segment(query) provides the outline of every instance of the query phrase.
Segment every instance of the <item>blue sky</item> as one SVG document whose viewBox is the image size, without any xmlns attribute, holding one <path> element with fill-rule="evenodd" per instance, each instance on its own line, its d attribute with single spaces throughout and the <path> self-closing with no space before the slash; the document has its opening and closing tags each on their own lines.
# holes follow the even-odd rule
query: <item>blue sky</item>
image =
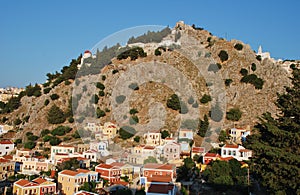
<svg viewBox="0 0 300 195">
<path fill-rule="evenodd" d="M 225 1 L 204 1 L 198 0 L 176 1 L 161 1 L 157 0 L 145 1 L 91 1 L 63 0 L 41 1 L 37 0 L 23 1 L 11 1 L 1 1 L 0 12 L 0 87 L 13 86 L 23 87 L 31 83 L 43 83 L 46 78 L 45 73 L 58 71 L 85 50 L 91 48 L 98 42 L 111 34 L 126 28 L 142 25 L 161 25 L 173 27 L 177 21 L 183 20 L 188 24 L 195 24 L 208 30 L 215 35 L 229 39 L 238 39 L 250 45 L 255 51 L 260 44 L 266 50 L 271 52 L 271 57 L 287 59 L 299 59 L 300 29 L 299 21 L 300 17 L 298 11 L 300 5 L 299 1 L 260 1 L 256 0 L 248 1 L 235 0 Z"/>
</svg>

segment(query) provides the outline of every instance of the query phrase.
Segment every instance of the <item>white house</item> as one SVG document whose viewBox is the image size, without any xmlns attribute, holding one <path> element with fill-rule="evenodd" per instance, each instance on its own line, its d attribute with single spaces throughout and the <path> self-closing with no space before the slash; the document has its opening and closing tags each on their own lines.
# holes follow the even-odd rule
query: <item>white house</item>
<svg viewBox="0 0 300 195">
<path fill-rule="evenodd" d="M 100 158 L 100 154 L 95 150 L 90 150 L 83 152 L 82 155 L 83 158 L 90 159 L 92 163 L 93 162 L 98 162 L 96 161 Z"/>
<path fill-rule="evenodd" d="M 75 152 L 75 147 L 71 145 L 59 144 L 61 145 L 55 146 L 51 146 L 51 160 L 55 160 L 55 157 L 57 154 L 62 155 L 60 154 L 67 155 L 74 154 Z"/>
<path fill-rule="evenodd" d="M 162 145 L 162 141 L 161 134 L 160 132 L 148 132 L 144 134 L 144 140 L 146 140 L 146 143 L 147 145 L 156 146 Z"/>
<path fill-rule="evenodd" d="M 14 143 L 12 141 L 8 140 L 4 140 L 0 141 L 0 156 L 8 155 L 14 148 Z"/>
<path fill-rule="evenodd" d="M 244 128 L 233 128 L 229 130 L 229 134 L 230 136 L 232 141 L 238 144 L 241 144 L 243 140 L 244 141 L 245 141 L 247 136 L 250 135 L 250 129 Z"/>
<path fill-rule="evenodd" d="M 252 157 L 252 151 L 244 148 L 244 147 L 240 145 L 226 144 L 221 148 L 221 157 L 224 158 L 228 157 L 232 157 L 238 160 L 238 161 L 249 160 L 249 157 Z"/>
<path fill-rule="evenodd" d="M 90 144 L 90 148 L 91 150 L 95 150 L 100 153 L 101 156 L 108 156 L 110 154 L 108 150 L 107 151 L 108 145 L 108 141 L 101 141 L 97 142 L 91 142 Z"/>
<path fill-rule="evenodd" d="M 179 132 L 179 141 L 183 139 L 193 140 L 193 134 L 194 136 L 193 130 L 187 129 L 180 129 Z"/>
</svg>

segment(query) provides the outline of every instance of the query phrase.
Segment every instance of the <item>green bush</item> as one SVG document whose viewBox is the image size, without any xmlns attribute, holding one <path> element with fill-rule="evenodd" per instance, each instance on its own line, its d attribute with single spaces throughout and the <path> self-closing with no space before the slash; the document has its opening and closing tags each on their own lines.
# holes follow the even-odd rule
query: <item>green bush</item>
<svg viewBox="0 0 300 195">
<path fill-rule="evenodd" d="M 116 97 L 116 102 L 119 104 L 121 104 L 125 101 L 126 97 L 127 96 L 121 95 Z"/>
<path fill-rule="evenodd" d="M 101 79 L 102 77 L 102 81 L 105 81 L 106 80 L 106 76 L 104 75 L 102 75 Z"/>
<path fill-rule="evenodd" d="M 64 122 L 65 122 L 66 119 L 64 113 L 60 108 L 55 105 L 53 105 L 48 112 L 47 117 L 48 122 L 51 124 L 60 124 Z"/>
<path fill-rule="evenodd" d="M 59 138 L 55 137 L 52 137 L 49 142 L 51 146 L 55 146 L 60 144 L 62 142 Z"/>
<path fill-rule="evenodd" d="M 199 106 L 198 102 L 197 101 L 191 106 L 194 108 L 198 108 Z"/>
<path fill-rule="evenodd" d="M 68 133 L 73 129 L 67 126 L 58 126 L 58 127 L 52 130 L 51 133 L 53 136 L 58 136 L 56 135 L 61 136 L 62 136 L 66 134 L 67 133 Z"/>
<path fill-rule="evenodd" d="M 221 61 L 223 62 L 228 60 L 229 57 L 228 56 L 227 52 L 225 50 L 221 50 L 218 55 L 219 56 Z"/>
<path fill-rule="evenodd" d="M 100 118 L 106 116 L 106 115 L 105 111 L 101 110 L 98 106 L 96 112 L 97 119 L 98 118 Z"/>
<path fill-rule="evenodd" d="M 216 122 L 220 122 L 223 118 L 223 112 L 221 108 L 220 107 L 219 103 L 217 102 L 212 108 L 209 114 L 211 119 Z"/>
<path fill-rule="evenodd" d="M 112 74 L 115 74 L 119 72 L 117 69 L 114 69 L 112 72 Z"/>
<path fill-rule="evenodd" d="M 156 48 L 154 54 L 157 56 L 161 56 L 162 52 L 157 48 L 157 50 Z"/>
<path fill-rule="evenodd" d="M 212 101 L 212 99 L 210 95 L 204 94 L 200 100 L 201 103 L 204 104 L 210 102 L 208 101 Z"/>
<path fill-rule="evenodd" d="M 48 94 L 51 90 L 53 88 L 47 87 L 49 88 L 44 88 L 43 91 L 44 94 Z"/>
<path fill-rule="evenodd" d="M 241 80 L 241 82 L 246 83 L 250 83 L 255 86 L 255 89 L 262 89 L 264 82 L 261 78 L 258 78 L 255 74 L 252 74 L 244 76 Z"/>
<path fill-rule="evenodd" d="M 134 108 L 130 109 L 129 113 L 132 115 L 139 113 L 138 112 L 138 110 Z"/>
<path fill-rule="evenodd" d="M 131 48 L 123 52 L 117 56 L 118 61 L 119 60 L 126 59 L 129 57 L 132 59 L 130 60 L 135 60 L 140 57 L 146 57 L 147 55 L 141 47 L 133 47 L 135 48 Z"/>
<path fill-rule="evenodd" d="M 236 43 L 234 47 L 236 50 L 240 50 L 239 51 L 243 49 L 243 45 L 239 43 L 238 43 L 237 44 Z"/>
<path fill-rule="evenodd" d="M 169 131 L 165 130 L 164 130 L 160 132 L 161 134 L 162 139 L 164 139 L 170 136 L 170 135 Z"/>
<path fill-rule="evenodd" d="M 105 87 L 101 82 L 97 82 L 96 85 L 96 87 L 103 91 L 105 88 Z"/>
<path fill-rule="evenodd" d="M 248 70 L 244 68 L 243 67 L 240 71 L 240 73 L 242 76 L 246 76 L 248 74 Z"/>
<path fill-rule="evenodd" d="M 225 84 L 226 86 L 230 86 L 230 84 L 234 81 L 231 79 L 225 79 Z"/>
<path fill-rule="evenodd" d="M 43 129 L 40 134 L 41 137 L 43 137 L 51 132 L 49 131 L 51 130 L 45 129 Z"/>
<path fill-rule="evenodd" d="M 251 70 L 254 72 L 256 69 L 256 65 L 257 64 L 253 63 L 251 65 Z"/>
<path fill-rule="evenodd" d="M 192 105 L 194 102 L 195 102 L 193 97 L 191 95 L 188 100 L 188 104 Z"/>
<path fill-rule="evenodd" d="M 71 83 L 69 80 L 65 80 L 64 84 L 66 85 L 70 85 Z"/>
<path fill-rule="evenodd" d="M 134 139 L 135 142 L 139 143 L 140 141 L 140 137 L 139 136 L 135 136 Z"/>
<path fill-rule="evenodd" d="M 69 117 L 68 120 L 69 123 L 73 123 L 74 122 L 74 118 L 73 117 Z"/>
<path fill-rule="evenodd" d="M 132 127 L 128 126 L 124 126 L 120 128 L 119 133 L 120 137 L 124 140 L 128 139 L 134 136 L 136 132 L 136 130 Z"/>
<path fill-rule="evenodd" d="M 45 107 L 46 106 L 50 103 L 49 99 L 46 99 L 44 103 Z"/>
<path fill-rule="evenodd" d="M 242 116 L 242 113 L 239 108 L 231 108 L 226 114 L 226 119 L 228 120 L 235 121 L 239 121 Z"/>
<path fill-rule="evenodd" d="M 139 119 L 138 116 L 134 115 L 130 117 L 129 121 L 130 125 L 134 125 L 138 123 L 139 123 Z"/>
<path fill-rule="evenodd" d="M 180 101 L 179 97 L 175 94 L 170 95 L 172 96 L 167 100 L 167 107 L 172 109 L 175 110 L 180 110 L 181 108 Z"/>
<path fill-rule="evenodd" d="M 30 141 L 34 141 L 38 140 L 39 137 L 35 135 L 31 135 L 26 138 Z"/>
<path fill-rule="evenodd" d="M 261 61 L 262 59 L 261 55 L 257 55 L 256 58 L 258 61 Z"/>
<path fill-rule="evenodd" d="M 59 95 L 55 94 L 51 94 L 53 95 L 50 95 L 51 100 L 55 100 L 59 99 Z"/>
<path fill-rule="evenodd" d="M 14 121 L 14 125 L 20 125 L 22 122 L 23 121 L 19 118 L 16 118 Z"/>
<path fill-rule="evenodd" d="M 36 144 L 36 143 L 32 141 L 29 141 L 24 144 L 24 148 L 31 149 L 35 148 Z"/>
<path fill-rule="evenodd" d="M 105 97 L 105 92 L 103 91 L 99 91 L 99 96 L 103 97 L 104 95 Z"/>
</svg>

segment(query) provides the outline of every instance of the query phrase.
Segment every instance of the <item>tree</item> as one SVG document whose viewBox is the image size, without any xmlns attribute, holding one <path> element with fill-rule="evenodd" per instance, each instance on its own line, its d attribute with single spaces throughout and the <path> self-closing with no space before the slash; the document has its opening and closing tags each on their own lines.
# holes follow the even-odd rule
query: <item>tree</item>
<svg viewBox="0 0 300 195">
<path fill-rule="evenodd" d="M 228 60 L 228 55 L 226 51 L 225 50 L 221 50 L 218 55 L 219 56 L 221 61 L 223 62 Z"/>
<path fill-rule="evenodd" d="M 226 114 L 226 119 L 228 120 L 235 121 L 239 121 L 242 116 L 242 113 L 239 108 L 231 108 Z"/>
<path fill-rule="evenodd" d="M 292 71 L 293 76 L 291 79 L 292 83 L 292 87 L 286 87 L 286 92 L 282 94 L 278 94 L 278 98 L 276 104 L 280 112 L 277 119 L 273 118 L 270 113 L 263 114 L 259 122 L 256 126 L 257 133 L 248 136 L 245 142 L 245 147 L 252 149 L 255 155 L 252 161 L 253 163 L 253 171 L 256 178 L 267 190 L 270 194 L 299 194 L 299 188 L 300 174 L 299 176 L 300 152 L 299 148 L 300 138 L 300 72 L 299 68 Z"/>
<path fill-rule="evenodd" d="M 151 163 L 157 163 L 157 159 L 155 157 L 151 156 L 148 157 L 148 158 L 144 160 L 144 164 Z"/>
<path fill-rule="evenodd" d="M 50 95 L 51 100 L 54 100 L 59 99 L 59 95 L 55 94 L 51 94 L 53 95 Z"/>
<path fill-rule="evenodd" d="M 139 136 L 135 136 L 134 139 L 135 142 L 139 143 L 140 141 L 140 137 Z"/>
<path fill-rule="evenodd" d="M 97 119 L 98 118 L 100 118 L 106 116 L 106 115 L 105 111 L 101 110 L 98 106 L 96 112 Z"/>
<path fill-rule="evenodd" d="M 24 148 L 31 149 L 35 148 L 36 144 L 36 143 L 32 141 L 29 141 L 24 144 Z"/>
<path fill-rule="evenodd" d="M 240 71 L 240 73 L 242 76 L 246 76 L 248 74 L 248 70 L 244 68 L 243 67 Z"/>
<path fill-rule="evenodd" d="M 209 127 L 209 123 L 207 115 L 205 113 L 204 118 L 203 120 L 200 119 L 199 125 L 199 129 L 197 133 L 199 136 L 204 137 Z"/>
<path fill-rule="evenodd" d="M 133 115 L 138 113 L 137 109 L 133 108 L 132 109 L 131 108 L 129 112 L 131 116 L 132 115 Z"/>
<path fill-rule="evenodd" d="M 55 137 L 51 137 L 49 142 L 51 146 L 54 146 L 58 145 L 62 142 L 59 138 Z"/>
<path fill-rule="evenodd" d="M 165 130 L 164 130 L 160 132 L 161 134 L 162 139 L 164 139 L 170 136 L 170 135 L 169 131 Z"/>
<path fill-rule="evenodd" d="M 132 127 L 128 126 L 124 126 L 120 128 L 119 133 L 120 137 L 124 140 L 128 139 L 132 137 L 133 137 L 136 132 L 136 130 Z"/>
<path fill-rule="evenodd" d="M 171 96 L 167 101 L 167 107 L 172 109 L 175 110 L 180 110 L 181 106 L 180 104 L 180 100 L 178 96 L 176 94 L 172 94 Z"/>
<path fill-rule="evenodd" d="M 83 190 L 89 192 L 96 192 L 96 185 L 97 183 L 93 181 L 89 182 L 84 182 L 83 184 L 79 189 L 79 190 Z"/>
<path fill-rule="evenodd" d="M 241 50 L 243 49 L 243 45 L 239 43 L 235 44 L 234 47 L 235 49 L 240 51 Z"/>
<path fill-rule="evenodd" d="M 64 113 L 60 108 L 55 105 L 53 105 L 48 112 L 47 119 L 50 124 L 59 124 L 65 122 L 66 119 Z"/>
<path fill-rule="evenodd" d="M 228 137 L 226 131 L 225 130 L 221 130 L 219 136 L 219 138 L 218 138 L 220 142 L 225 142 Z"/>
<path fill-rule="evenodd" d="M 212 99 L 210 95 L 204 94 L 200 100 L 201 103 L 203 104 L 207 103 L 212 100 Z"/>
<path fill-rule="evenodd" d="M 254 72 L 256 69 L 256 65 L 257 64 L 253 63 L 251 65 L 251 70 Z"/>
<path fill-rule="evenodd" d="M 105 87 L 101 82 L 97 82 L 96 85 L 96 87 L 103 91 L 105 88 Z"/>
<path fill-rule="evenodd" d="M 225 85 L 229 87 L 233 81 L 232 79 L 225 79 Z"/>
</svg>

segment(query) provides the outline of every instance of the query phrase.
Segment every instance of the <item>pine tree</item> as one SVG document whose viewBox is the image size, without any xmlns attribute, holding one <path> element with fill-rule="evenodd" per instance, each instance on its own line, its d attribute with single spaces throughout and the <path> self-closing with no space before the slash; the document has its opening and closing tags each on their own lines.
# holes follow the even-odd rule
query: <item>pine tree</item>
<svg viewBox="0 0 300 195">
<path fill-rule="evenodd" d="M 200 120 L 198 133 L 197 134 L 202 137 L 204 137 L 206 133 L 206 131 L 207 131 L 209 127 L 209 123 L 207 115 L 205 113 L 204 118 L 203 120 Z"/>
<path fill-rule="evenodd" d="M 260 122 L 256 127 L 257 133 L 247 137 L 247 140 L 245 144 L 246 147 L 253 150 L 255 156 L 253 160 L 253 173 L 270 194 L 300 194 L 300 167 L 299 169 L 300 161 L 300 115 L 300 70 L 296 68 L 293 72 L 293 76 L 291 79 L 293 87 L 286 87 L 286 93 L 282 94 L 278 94 L 278 99 L 276 104 L 281 112 L 275 120 L 270 113 L 265 113 L 261 118 Z"/>
</svg>

